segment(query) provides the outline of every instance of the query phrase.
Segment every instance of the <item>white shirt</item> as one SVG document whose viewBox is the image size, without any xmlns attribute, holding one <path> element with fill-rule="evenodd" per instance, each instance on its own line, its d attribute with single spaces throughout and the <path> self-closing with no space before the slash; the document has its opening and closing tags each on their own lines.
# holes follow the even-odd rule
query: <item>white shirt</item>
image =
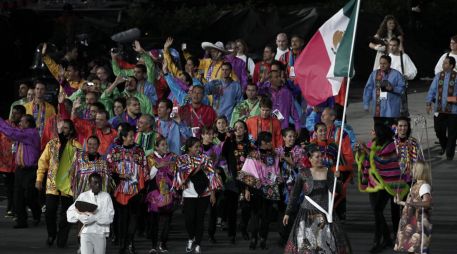
<svg viewBox="0 0 457 254">
<path fill-rule="evenodd" d="M 84 233 L 103 234 L 108 237 L 110 231 L 109 230 L 110 225 L 113 221 L 114 213 L 113 204 L 111 198 L 109 194 L 105 192 L 100 192 L 96 195 L 90 190 L 80 194 L 73 204 L 68 208 L 67 213 L 67 221 L 71 223 L 75 223 L 81 220 L 81 218 L 88 215 L 83 213 L 79 213 L 75 206 L 76 201 L 82 201 L 98 205 L 94 214 L 89 216 L 95 216 L 95 222 L 87 225 L 84 225 L 81 231 L 82 235 Z"/>
<path fill-rule="evenodd" d="M 187 184 L 187 188 L 183 190 L 183 198 L 198 198 L 199 196 L 194 187 L 194 185 L 190 179 Z M 209 191 L 209 188 L 207 188 L 204 193 Z M 209 196 L 210 194 L 205 195 L 205 196 Z M 205 197 L 204 196 L 200 196 L 203 197 Z"/>
<path fill-rule="evenodd" d="M 438 61 L 435 67 L 435 75 L 443 71 L 442 65 L 444 61 L 444 60 L 447 56 L 448 53 L 446 53 L 442 55 Z M 451 52 L 450 51 L 449 56 L 454 57 L 457 62 L 457 55 Z M 457 64 L 456 67 L 455 66 L 454 71 L 457 71 Z"/>
<path fill-rule="evenodd" d="M 405 73 L 402 72 L 401 63 L 401 59 L 400 55 L 395 55 L 391 53 L 388 55 L 392 58 L 391 64 L 391 68 L 396 70 L 403 74 L 406 78 L 408 80 L 413 80 L 417 74 L 417 69 L 416 67 L 409 56 L 405 53 L 403 53 L 403 65 L 405 72 Z"/>
<path fill-rule="evenodd" d="M 289 48 L 288 48 L 285 50 L 284 51 L 279 48 L 277 48 L 275 57 L 276 58 L 274 59 L 279 61 L 281 56 L 286 53 L 289 52 Z"/>
<path fill-rule="evenodd" d="M 425 183 L 423 184 L 422 184 L 419 190 L 419 196 L 421 197 L 426 194 L 431 194 L 431 186 L 429 184 Z"/>
<path fill-rule="evenodd" d="M 237 55 L 236 57 L 242 60 L 247 64 L 247 69 L 251 77 L 253 76 L 254 72 L 255 64 L 253 60 L 251 59 L 253 58 L 248 58 L 247 56 L 243 54 L 244 55 Z M 246 62 L 246 60 L 248 60 L 247 63 Z"/>
</svg>

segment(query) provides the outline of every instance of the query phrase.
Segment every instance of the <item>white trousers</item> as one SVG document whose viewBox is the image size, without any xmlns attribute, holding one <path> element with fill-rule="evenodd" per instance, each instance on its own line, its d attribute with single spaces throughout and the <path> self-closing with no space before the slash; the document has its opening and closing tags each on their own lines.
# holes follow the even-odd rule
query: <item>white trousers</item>
<svg viewBox="0 0 457 254">
<path fill-rule="evenodd" d="M 81 254 L 105 254 L 106 248 L 106 238 L 104 234 L 84 233 L 82 233 L 80 238 L 81 250 Z"/>
</svg>

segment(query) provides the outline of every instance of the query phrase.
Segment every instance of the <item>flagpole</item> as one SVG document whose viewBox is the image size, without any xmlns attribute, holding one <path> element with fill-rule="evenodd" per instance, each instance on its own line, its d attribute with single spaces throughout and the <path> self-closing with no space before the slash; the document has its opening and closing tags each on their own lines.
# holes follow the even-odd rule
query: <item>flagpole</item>
<svg viewBox="0 0 457 254">
<path fill-rule="evenodd" d="M 349 59 L 348 72 L 347 77 L 346 92 L 344 102 L 342 121 L 341 125 L 340 130 L 338 145 L 338 149 L 336 165 L 336 171 L 339 171 L 338 166 L 340 162 L 341 157 L 341 153 L 342 143 L 344 131 L 344 127 L 346 119 L 347 104 L 350 84 L 351 79 L 350 77 L 353 58 L 353 53 L 357 28 L 360 5 L 361 0 L 357 0 L 356 7 L 355 21 L 354 30 L 353 36 L 351 44 L 351 49 Z M 332 198 L 329 209 L 330 218 L 332 216 L 335 197 L 335 194 L 337 179 L 335 175 L 333 187 Z"/>
</svg>

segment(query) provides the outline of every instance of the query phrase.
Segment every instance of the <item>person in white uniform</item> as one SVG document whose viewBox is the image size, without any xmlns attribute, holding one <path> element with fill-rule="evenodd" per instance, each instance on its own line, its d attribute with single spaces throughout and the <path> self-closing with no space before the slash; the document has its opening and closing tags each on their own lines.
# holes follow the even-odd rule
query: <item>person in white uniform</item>
<svg viewBox="0 0 457 254">
<path fill-rule="evenodd" d="M 450 38 L 450 50 L 452 51 L 444 53 L 439 59 L 435 67 L 434 71 L 435 75 L 443 71 L 443 67 L 442 66 L 445 59 L 448 56 L 455 57 L 453 58 L 457 59 L 457 35 L 455 35 Z M 454 71 L 457 71 L 457 67 L 456 68 L 455 66 Z"/>
<path fill-rule="evenodd" d="M 80 246 L 81 254 L 104 254 L 106 250 L 106 239 L 109 235 L 109 227 L 113 220 L 114 214 L 113 204 L 110 195 L 106 192 L 101 192 L 102 182 L 102 178 L 100 174 L 96 173 L 92 173 L 89 177 L 89 183 L 91 190 L 81 193 L 73 204 L 67 209 L 67 218 L 68 222 L 73 223 L 80 221 L 83 225 L 80 231 Z M 77 201 L 81 201 L 93 204 L 97 206 L 96 210 L 93 212 L 80 212 L 75 205 Z"/>
</svg>

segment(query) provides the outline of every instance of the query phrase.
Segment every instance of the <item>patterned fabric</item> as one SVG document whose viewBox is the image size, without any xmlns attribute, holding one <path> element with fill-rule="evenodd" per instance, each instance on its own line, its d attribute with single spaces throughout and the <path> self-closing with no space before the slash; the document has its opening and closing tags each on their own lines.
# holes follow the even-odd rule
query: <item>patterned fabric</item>
<svg viewBox="0 0 457 254">
<path fill-rule="evenodd" d="M 451 113 L 452 109 L 452 105 L 446 100 L 446 103 L 443 110 L 443 102 L 442 104 L 443 98 L 443 91 L 445 75 L 446 74 L 444 71 L 439 74 L 440 76 L 438 83 L 438 93 L 436 105 L 437 109 L 436 111 L 442 113 Z M 448 89 L 447 93 L 446 98 L 454 95 L 455 83 L 456 78 L 457 76 L 457 72 L 453 71 L 452 70 L 448 85 Z"/>
<path fill-rule="evenodd" d="M 47 173 L 46 188 L 46 194 L 55 195 L 59 195 L 59 190 L 56 185 L 57 177 L 59 169 L 60 162 L 59 155 L 59 151 L 61 144 L 59 138 L 55 138 L 49 141 L 40 157 L 38 164 L 37 177 L 36 181 L 43 182 L 45 174 Z M 62 159 L 67 159 L 70 166 L 73 163 L 74 155 L 77 149 L 81 149 L 81 144 L 77 141 L 73 139 L 67 142 L 66 147 L 70 148 L 69 155 L 68 157 L 62 157 Z M 59 170 L 67 170 L 65 174 L 70 180 L 70 167 L 66 168 L 67 169 L 62 168 Z M 71 191 L 67 193 L 61 193 L 69 196 L 73 196 L 73 193 Z"/>
<path fill-rule="evenodd" d="M 15 158 L 13 154 L 13 147 L 14 143 L 6 136 L 2 133 L 0 133 L 0 147 L 3 149 L 0 149 L 0 172 L 9 173 L 14 172 L 16 167 L 15 162 Z M 6 122 L 15 127 L 18 127 L 15 124 L 7 120 Z"/>
<path fill-rule="evenodd" d="M 400 220 L 399 227 L 397 234 L 396 243 L 393 250 L 400 252 L 418 253 L 422 254 L 429 253 L 429 248 L 431 240 L 432 226 L 430 218 L 431 216 L 431 209 L 419 208 L 410 205 L 406 205 L 403 209 L 402 216 Z M 418 202 L 422 201 L 419 191 L 424 182 L 417 183 L 412 186 L 411 190 L 407 198 L 406 203 Z"/>
<path fill-rule="evenodd" d="M 26 113 L 32 115 L 34 118 L 36 122 L 36 128 L 38 129 L 40 138 L 42 134 L 45 127 L 45 123 L 47 118 L 54 116 L 56 114 L 54 106 L 49 103 L 45 101 L 40 104 L 36 104 L 34 101 L 23 104 L 26 109 Z"/>
<path fill-rule="evenodd" d="M 146 198 L 146 202 L 148 205 L 148 212 L 170 212 L 178 200 L 174 193 L 171 191 L 173 182 L 173 178 L 176 172 L 176 163 L 177 157 L 174 153 L 169 153 L 163 156 L 161 156 L 155 152 L 148 156 L 147 155 L 148 166 L 152 171 L 154 167 L 157 171 L 157 172 L 153 181 L 152 188 L 149 189 L 148 194 Z M 171 164 L 157 168 L 158 164 L 162 163 L 169 163 Z"/>
<path fill-rule="evenodd" d="M 309 142 L 312 144 L 314 144 L 318 146 L 320 151 L 321 151 L 323 158 L 323 166 L 333 170 L 335 166 L 337 157 L 338 149 L 338 148 L 337 144 L 333 142 L 333 140 L 318 141 L 317 138 L 315 141 L 314 139 Z M 344 164 L 344 161 L 343 163 L 344 158 L 342 157 L 339 159 L 342 160 L 342 164 Z"/>
<path fill-rule="evenodd" d="M 383 146 L 378 146 L 375 141 L 367 145 L 370 149 L 368 156 L 364 153 L 356 153 L 356 159 L 358 166 L 358 187 L 360 192 L 376 192 L 380 190 L 386 190 L 389 194 L 393 196 L 397 193 L 403 198 L 408 193 L 408 184 L 402 179 L 398 156 L 397 155 L 394 141 Z"/>
<path fill-rule="evenodd" d="M 177 190 L 183 189 L 187 189 L 187 183 L 190 179 L 190 176 L 200 168 L 205 174 L 209 181 L 208 191 L 204 192 L 201 196 L 205 196 L 209 195 L 212 190 L 217 190 L 222 188 L 222 184 L 220 179 L 217 174 L 214 173 L 213 163 L 207 155 L 201 154 L 196 156 L 192 156 L 185 154 L 178 157 L 177 164 L 177 171 L 174 178 L 173 183 L 173 188 Z"/>
<path fill-rule="evenodd" d="M 116 200 L 122 205 L 126 205 L 130 199 L 141 191 L 145 187 L 145 183 L 149 178 L 149 171 L 147 167 L 147 161 L 143 151 L 139 146 L 135 145 L 133 147 L 127 148 L 119 145 L 115 145 L 107 157 L 108 166 L 111 172 L 119 176 L 120 180 L 114 193 Z"/>
<path fill-rule="evenodd" d="M 90 190 L 89 181 L 89 176 L 93 173 L 99 173 L 102 177 L 102 192 L 110 192 L 114 184 L 110 178 L 110 174 L 106 160 L 99 156 L 94 160 L 89 160 L 89 154 L 82 150 L 77 150 L 74 161 L 72 165 L 71 173 L 72 175 L 72 190 L 75 198 L 77 198 L 80 193 Z"/>
<path fill-rule="evenodd" d="M 403 140 L 396 136 L 394 141 L 399 159 L 399 163 L 400 169 L 402 173 L 402 178 L 408 183 L 412 183 L 412 177 L 411 173 L 413 165 L 418 161 L 424 160 L 424 157 L 422 149 L 421 150 L 420 145 L 416 139 L 412 137 L 407 138 Z"/>
<path fill-rule="evenodd" d="M 265 152 L 258 152 L 254 157 L 248 158 L 246 160 L 241 171 L 238 174 L 238 180 L 251 187 L 262 191 L 265 198 L 271 200 L 280 200 L 279 184 L 283 182 L 279 167 L 279 158 L 274 151 L 269 151 Z"/>
<path fill-rule="evenodd" d="M 291 157 L 295 165 L 290 165 L 287 161 L 283 160 L 280 161 L 280 168 L 282 177 L 284 180 L 284 190 L 281 191 L 284 197 L 284 202 L 286 205 L 289 201 L 290 193 L 295 183 L 295 180 L 300 170 L 308 166 L 309 162 L 305 150 L 298 145 L 296 145 L 289 150 L 284 147 L 281 147 L 276 150 L 278 157 Z"/>
<path fill-rule="evenodd" d="M 336 217 L 332 223 L 328 223 L 326 215 L 313 206 L 306 198 L 301 205 L 295 221 L 292 228 L 284 253 L 291 253 L 295 254 L 300 253 L 306 254 L 315 253 L 329 253 L 342 254 L 351 253 L 351 247 L 348 239 L 341 227 Z M 326 180 L 314 180 L 309 169 L 304 169 L 298 176 L 292 192 L 291 199 L 285 213 L 289 215 L 297 208 L 294 207 L 302 193 L 308 196 L 321 207 L 327 211 L 329 193 L 333 188 L 334 175 L 329 171 Z"/>
</svg>

